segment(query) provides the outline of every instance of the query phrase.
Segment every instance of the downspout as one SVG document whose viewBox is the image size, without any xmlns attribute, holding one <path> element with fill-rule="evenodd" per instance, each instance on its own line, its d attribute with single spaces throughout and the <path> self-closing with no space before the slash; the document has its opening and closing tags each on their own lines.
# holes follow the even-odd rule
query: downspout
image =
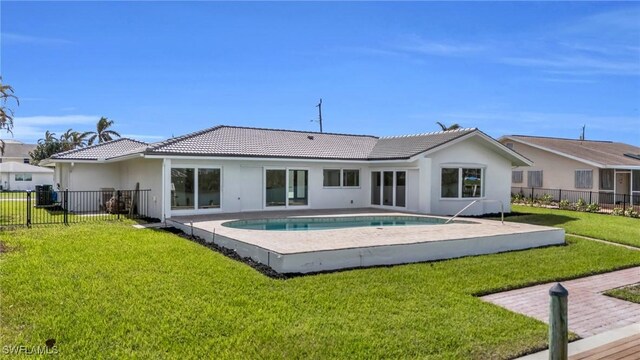
<svg viewBox="0 0 640 360">
<path fill-rule="evenodd" d="M 165 211 L 165 207 L 166 179 L 166 175 L 167 159 L 163 157 L 162 163 L 161 174 L 162 172 L 161 179 L 161 190 L 160 195 L 161 217 L 161 221 L 165 223 L 166 217 Z"/>
</svg>

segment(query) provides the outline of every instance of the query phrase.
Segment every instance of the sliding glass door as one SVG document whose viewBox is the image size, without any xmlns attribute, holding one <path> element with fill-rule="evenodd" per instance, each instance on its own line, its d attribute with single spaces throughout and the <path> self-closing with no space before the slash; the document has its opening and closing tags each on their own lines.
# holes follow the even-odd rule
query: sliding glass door
<svg viewBox="0 0 640 360">
<path fill-rule="evenodd" d="M 283 169 L 269 169 L 265 171 L 265 191 L 266 189 L 265 204 L 268 207 L 283 206 L 295 206 L 308 205 L 308 170 L 291 169 L 287 170 Z"/>
<path fill-rule="evenodd" d="M 286 170 L 266 170 L 265 182 L 266 186 L 266 207 L 275 206 L 286 206 L 286 199 L 287 195 L 286 190 Z"/>
<path fill-rule="evenodd" d="M 288 205 L 292 206 L 301 205 L 308 205 L 308 170 L 289 170 L 288 185 Z"/>
<path fill-rule="evenodd" d="M 371 205 L 379 205 L 401 207 L 406 207 L 406 171 L 373 171 L 371 174 Z"/>
</svg>

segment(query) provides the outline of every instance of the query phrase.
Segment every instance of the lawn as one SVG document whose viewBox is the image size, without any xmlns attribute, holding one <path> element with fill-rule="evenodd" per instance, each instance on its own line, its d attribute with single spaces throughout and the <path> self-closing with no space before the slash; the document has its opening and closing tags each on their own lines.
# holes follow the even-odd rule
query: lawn
<svg viewBox="0 0 640 360">
<path fill-rule="evenodd" d="M 516 205 L 512 205 L 512 211 L 522 214 L 517 216 L 511 216 L 504 219 L 508 221 L 522 222 L 531 224 L 553 226 L 564 228 L 567 233 L 601 239 L 637 247 L 640 247 L 640 219 L 619 216 L 553 209 Z"/>
<path fill-rule="evenodd" d="M 2 344 L 36 346 L 55 337 L 60 355 L 71 358 L 99 357 L 114 358 L 429 358 L 467 359 L 508 358 L 546 347 L 547 331 L 545 324 L 480 300 L 477 295 L 539 283 L 579 277 L 640 264 L 640 252 L 596 242 L 568 237 L 568 245 L 429 263 L 355 270 L 281 280 L 268 278 L 251 268 L 195 243 L 165 232 L 133 229 L 124 222 L 103 223 L 21 229 L 0 234 L 10 251 L 1 255 L 0 280 L 0 335 Z"/>
<path fill-rule="evenodd" d="M 607 295 L 618 298 L 624 300 L 640 304 L 640 283 L 632 286 L 621 288 L 610 290 L 604 293 Z"/>
</svg>

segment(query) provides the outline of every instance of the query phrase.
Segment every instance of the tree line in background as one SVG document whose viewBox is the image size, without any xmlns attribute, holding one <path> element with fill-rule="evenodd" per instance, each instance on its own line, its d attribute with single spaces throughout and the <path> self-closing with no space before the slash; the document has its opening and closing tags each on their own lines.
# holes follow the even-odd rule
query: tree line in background
<svg viewBox="0 0 640 360">
<path fill-rule="evenodd" d="M 44 138 L 39 139 L 37 147 L 30 153 L 32 163 L 37 164 L 42 160 L 48 158 L 54 154 L 61 152 L 107 142 L 120 137 L 119 133 L 110 129 L 114 121 L 102 116 L 97 122 L 95 131 L 80 132 L 69 129 L 58 137 L 50 131 L 46 131 Z"/>
</svg>

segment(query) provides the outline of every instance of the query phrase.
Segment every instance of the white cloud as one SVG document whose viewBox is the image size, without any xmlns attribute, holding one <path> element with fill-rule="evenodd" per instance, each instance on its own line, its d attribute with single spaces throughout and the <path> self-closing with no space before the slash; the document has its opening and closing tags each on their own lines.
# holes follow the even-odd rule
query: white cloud
<svg viewBox="0 0 640 360">
<path fill-rule="evenodd" d="M 70 128 L 78 129 L 78 131 L 92 129 L 100 118 L 98 115 L 68 115 L 58 116 L 45 115 L 41 116 L 14 117 L 13 138 L 26 142 L 35 142 L 42 137 L 47 130 L 59 134 L 64 132 Z M 9 138 L 11 134 L 1 133 L 2 137 Z"/>
<path fill-rule="evenodd" d="M 44 37 L 31 35 L 12 33 L 3 32 L 1 35 L 2 42 L 5 44 L 9 43 L 22 44 L 32 44 L 53 45 L 72 44 L 73 42 L 69 40 L 57 38 Z"/>
</svg>

